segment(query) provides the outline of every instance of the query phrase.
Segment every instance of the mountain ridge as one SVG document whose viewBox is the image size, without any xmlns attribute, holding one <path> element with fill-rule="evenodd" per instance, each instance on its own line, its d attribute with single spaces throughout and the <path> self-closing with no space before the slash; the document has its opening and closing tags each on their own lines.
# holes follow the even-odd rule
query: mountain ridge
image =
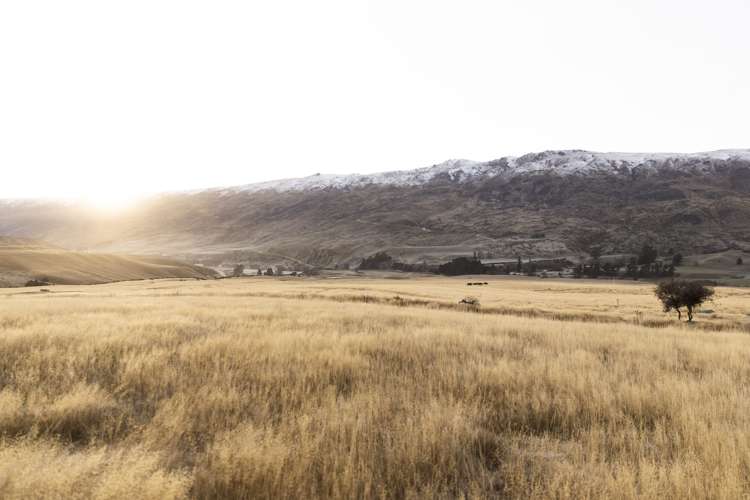
<svg viewBox="0 0 750 500">
<path fill-rule="evenodd" d="M 242 260 L 251 264 L 306 263 L 312 266 L 354 265 L 363 257 L 384 250 L 406 262 L 438 262 L 478 250 L 502 257 L 541 257 L 581 255 L 594 240 L 610 253 L 636 252 L 645 242 L 687 254 L 729 250 L 750 250 L 750 149 L 688 154 L 593 153 L 580 150 L 533 153 L 516 158 L 477 162 L 456 160 L 421 169 L 352 176 L 319 176 L 267 183 L 164 194 L 147 199 L 132 209 L 118 214 L 95 213 L 88 207 L 51 202 L 0 204 L 0 235 L 43 239 L 66 248 L 112 252 L 160 254 L 203 260 Z"/>
<path fill-rule="evenodd" d="M 462 176 L 477 177 L 503 175 L 515 175 L 536 172 L 553 172 L 565 175 L 590 173 L 594 171 L 605 174 L 608 169 L 615 171 L 625 168 L 656 168 L 659 163 L 669 160 L 688 160 L 702 161 L 709 160 L 726 161 L 734 159 L 750 161 L 750 149 L 727 149 L 697 153 L 632 153 L 610 152 L 605 153 L 583 150 L 549 150 L 538 153 L 531 153 L 517 157 L 509 156 L 484 162 L 465 159 L 451 159 L 431 166 L 414 169 L 386 171 L 369 174 L 323 174 L 319 173 L 304 177 L 273 180 L 236 186 L 210 188 L 214 190 L 256 192 L 261 190 L 292 191 L 309 189 L 342 188 L 360 187 L 368 184 L 389 185 L 422 185 L 441 175 L 447 175 L 457 180 Z M 191 192 L 199 192 L 205 190 L 194 190 Z"/>
</svg>

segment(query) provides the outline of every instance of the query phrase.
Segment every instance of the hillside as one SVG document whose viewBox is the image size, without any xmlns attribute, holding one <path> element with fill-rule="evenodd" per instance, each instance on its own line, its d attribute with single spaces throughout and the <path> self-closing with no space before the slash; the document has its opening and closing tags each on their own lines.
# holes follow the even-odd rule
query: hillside
<svg viewBox="0 0 750 500">
<path fill-rule="evenodd" d="M 161 278 L 204 278 L 214 276 L 212 271 L 171 259 L 155 257 L 141 257 L 122 255 L 72 252 L 32 240 L 0 237 L 0 287 L 22 286 L 32 279 L 55 284 L 95 284 L 119 281 Z"/>
<path fill-rule="evenodd" d="M 134 253 L 164 253 L 213 263 L 232 255 L 261 265 L 285 262 L 324 265 L 352 263 L 378 250 L 386 250 L 405 261 L 437 261 L 478 250 L 498 256 L 578 256 L 594 241 L 603 244 L 605 253 L 633 253 L 645 242 L 691 255 L 729 250 L 750 251 L 750 149 L 691 154 L 646 154 L 596 153 L 575 150 L 546 152 L 483 162 L 456 160 L 422 169 L 367 175 L 315 175 L 307 178 L 157 196 L 127 212 L 116 215 L 93 214 L 81 207 L 51 202 L 7 202 L 0 205 L 0 233 L 44 239 L 71 248 Z"/>
</svg>

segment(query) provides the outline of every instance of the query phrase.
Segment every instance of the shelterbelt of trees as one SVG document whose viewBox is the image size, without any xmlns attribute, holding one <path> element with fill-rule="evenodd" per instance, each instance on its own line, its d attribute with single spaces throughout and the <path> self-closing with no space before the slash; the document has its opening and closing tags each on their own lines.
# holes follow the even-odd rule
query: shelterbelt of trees
<svg viewBox="0 0 750 500">
<path fill-rule="evenodd" d="M 588 257 L 576 263 L 566 259 L 552 259 L 542 265 L 533 259 L 527 259 L 519 255 L 514 262 L 489 265 L 483 262 L 478 251 L 471 256 L 461 256 L 439 265 L 415 264 L 400 262 L 386 252 L 381 251 L 363 259 L 357 268 L 361 270 L 397 270 L 415 272 L 424 272 L 451 276 L 481 274 L 497 275 L 514 273 L 532 275 L 545 271 L 561 272 L 566 271 L 566 275 L 574 277 L 587 277 L 594 278 L 602 276 L 614 278 L 662 278 L 675 276 L 676 267 L 682 263 L 683 257 L 680 253 L 669 250 L 661 257 L 656 248 L 649 244 L 644 244 L 638 254 L 626 259 L 621 258 L 614 261 L 604 260 L 600 246 L 589 248 Z"/>
</svg>

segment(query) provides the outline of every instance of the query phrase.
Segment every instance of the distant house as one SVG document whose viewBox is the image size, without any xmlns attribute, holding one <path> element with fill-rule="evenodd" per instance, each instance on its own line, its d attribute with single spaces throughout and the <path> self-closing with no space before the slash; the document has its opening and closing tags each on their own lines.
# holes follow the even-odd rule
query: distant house
<svg viewBox="0 0 750 500">
<path fill-rule="evenodd" d="M 556 272 L 546 271 L 547 270 L 539 272 L 535 274 L 537 277 L 544 278 L 554 277 L 558 276 Z"/>
<path fill-rule="evenodd" d="M 480 261 L 483 265 L 492 267 L 501 266 L 505 266 L 515 264 L 517 263 L 517 259 L 509 259 L 481 259 Z"/>
</svg>

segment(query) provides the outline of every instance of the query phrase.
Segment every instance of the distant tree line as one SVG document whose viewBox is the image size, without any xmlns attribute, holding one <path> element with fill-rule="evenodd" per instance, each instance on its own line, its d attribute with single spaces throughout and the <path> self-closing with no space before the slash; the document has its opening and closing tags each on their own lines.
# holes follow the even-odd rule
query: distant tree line
<svg viewBox="0 0 750 500">
<path fill-rule="evenodd" d="M 378 252 L 371 256 L 363 259 L 357 269 L 364 270 L 388 270 L 393 269 L 394 260 L 387 252 Z"/>
<path fill-rule="evenodd" d="M 453 276 L 475 274 L 488 274 L 489 267 L 481 263 L 479 259 L 475 257 L 470 258 L 466 257 L 459 257 L 437 267 L 437 273 L 439 274 Z"/>
<path fill-rule="evenodd" d="M 406 272 L 411 272 L 432 273 L 436 272 L 436 268 L 425 263 L 410 264 L 402 262 L 396 260 L 386 252 L 379 252 L 369 257 L 363 258 L 357 269 L 362 270 L 394 270 Z"/>
<path fill-rule="evenodd" d="M 449 275 L 454 276 L 468 274 L 496 274 L 496 268 L 482 264 L 479 258 L 479 254 L 475 253 L 472 257 L 459 257 L 440 265 L 429 265 L 425 263 L 420 263 L 412 264 L 401 262 L 395 259 L 386 252 L 377 252 L 377 253 L 363 259 L 357 268 L 359 270 L 393 270 L 409 272 L 416 272 Z"/>
<path fill-rule="evenodd" d="M 482 262 L 482 253 L 477 251 L 470 257 L 458 257 L 439 265 L 409 264 L 398 261 L 386 252 L 381 251 L 363 259 L 358 267 L 359 270 L 393 270 L 430 273 L 452 276 L 477 274 L 499 275 L 515 273 L 534 276 L 545 270 L 547 276 L 556 272 L 563 276 L 571 276 L 575 278 L 597 278 L 601 277 L 629 279 L 647 279 L 670 278 L 675 276 L 676 267 L 682 264 L 683 256 L 670 249 L 665 257 L 660 258 L 657 249 L 650 244 L 644 244 L 637 255 L 627 260 L 623 259 L 615 262 L 601 260 L 603 252 L 601 245 L 589 244 L 586 249 L 591 258 L 575 264 L 566 259 L 532 260 L 524 261 L 521 256 L 517 256 L 517 261 L 488 265 Z"/>
<path fill-rule="evenodd" d="M 681 265 L 683 258 L 680 253 L 674 253 L 671 249 L 668 253 L 672 256 L 665 259 L 660 259 L 656 248 L 649 244 L 644 244 L 637 255 L 626 261 L 622 260 L 614 262 L 601 262 L 601 246 L 591 246 L 589 250 L 590 259 L 575 266 L 574 271 L 574 277 L 596 278 L 601 277 L 638 279 L 643 278 L 666 278 L 673 277 L 677 266 Z"/>
</svg>

